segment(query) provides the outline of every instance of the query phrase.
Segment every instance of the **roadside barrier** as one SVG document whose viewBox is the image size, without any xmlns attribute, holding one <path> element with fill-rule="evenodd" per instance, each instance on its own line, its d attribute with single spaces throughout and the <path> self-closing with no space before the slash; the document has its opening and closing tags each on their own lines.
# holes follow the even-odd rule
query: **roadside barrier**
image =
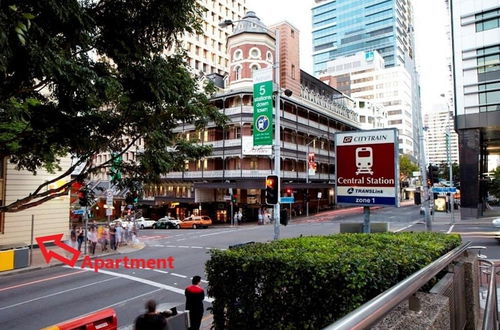
<svg viewBox="0 0 500 330">
<path fill-rule="evenodd" d="M 50 326 L 40 330 L 118 330 L 118 325 L 116 313 L 112 308 L 102 310 L 85 315 L 51 326 Z"/>
</svg>

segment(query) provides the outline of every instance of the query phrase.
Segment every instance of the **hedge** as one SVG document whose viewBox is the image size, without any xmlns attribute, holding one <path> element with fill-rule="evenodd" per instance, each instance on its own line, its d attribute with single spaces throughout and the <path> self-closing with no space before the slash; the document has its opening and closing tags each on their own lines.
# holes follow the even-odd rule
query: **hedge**
<svg viewBox="0 0 500 330">
<path fill-rule="evenodd" d="M 461 244 L 460 236 L 426 232 L 420 233 L 342 234 L 328 236 L 306 237 L 279 240 L 268 243 L 258 243 L 224 251 L 211 249 L 211 257 L 205 265 L 209 283 L 208 294 L 213 298 L 212 311 L 214 318 L 213 327 L 217 329 L 319 329 L 333 322 L 430 263 L 437 258 Z"/>
</svg>

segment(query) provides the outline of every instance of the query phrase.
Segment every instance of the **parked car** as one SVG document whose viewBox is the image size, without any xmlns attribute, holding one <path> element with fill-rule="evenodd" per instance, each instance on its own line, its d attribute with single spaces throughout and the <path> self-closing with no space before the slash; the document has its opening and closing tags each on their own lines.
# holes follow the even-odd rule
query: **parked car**
<svg viewBox="0 0 500 330">
<path fill-rule="evenodd" d="M 208 226 L 212 224 L 212 221 L 210 217 L 206 216 L 191 216 L 186 218 L 179 224 L 181 229 L 182 228 L 194 228 L 192 229 L 200 228 L 205 227 L 203 228 L 208 228 Z"/>
<path fill-rule="evenodd" d="M 162 218 L 161 218 L 154 223 L 156 224 L 153 224 L 153 228 L 156 229 L 170 229 L 174 228 L 179 229 L 180 227 L 181 220 L 171 217 L 167 216 Z"/>
<path fill-rule="evenodd" d="M 137 227 L 141 229 L 150 228 L 152 228 L 156 221 L 148 218 L 141 217 L 135 220 L 135 222 Z"/>
</svg>

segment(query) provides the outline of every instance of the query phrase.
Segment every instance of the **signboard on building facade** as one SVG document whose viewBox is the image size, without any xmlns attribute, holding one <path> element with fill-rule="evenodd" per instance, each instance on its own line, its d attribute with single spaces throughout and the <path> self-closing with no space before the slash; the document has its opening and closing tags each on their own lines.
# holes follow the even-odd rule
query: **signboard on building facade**
<svg viewBox="0 0 500 330">
<path fill-rule="evenodd" d="M 312 176 L 316 174 L 317 165 L 315 161 L 315 156 L 314 152 L 309 152 L 308 155 L 308 175 Z"/>
<path fill-rule="evenodd" d="M 272 147 L 271 145 L 259 146 L 255 146 L 253 141 L 253 137 L 251 136 L 242 136 L 242 154 L 245 155 L 272 155 Z"/>
<path fill-rule="evenodd" d="M 399 206 L 398 191 L 399 183 L 398 142 L 398 131 L 394 129 L 383 129 L 379 130 L 370 130 L 335 133 L 336 171 L 336 200 L 338 204 L 353 204 L 365 206 L 380 205 Z"/>
<path fill-rule="evenodd" d="M 273 101 L 272 97 L 273 89 L 273 68 L 271 67 L 253 71 L 253 145 L 256 146 L 272 145 L 273 135 Z"/>
</svg>

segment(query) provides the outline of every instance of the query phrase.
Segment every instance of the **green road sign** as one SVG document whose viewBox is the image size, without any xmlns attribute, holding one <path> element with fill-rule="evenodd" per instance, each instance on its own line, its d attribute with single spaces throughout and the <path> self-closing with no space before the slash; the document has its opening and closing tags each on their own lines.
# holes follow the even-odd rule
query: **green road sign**
<svg viewBox="0 0 500 330">
<path fill-rule="evenodd" d="M 254 146 L 272 145 L 273 137 L 273 105 L 272 94 L 273 90 L 272 75 L 272 68 L 264 68 L 266 69 L 256 70 L 253 77 L 254 82 L 253 89 L 253 107 L 254 111 L 253 118 L 253 142 Z"/>
</svg>

